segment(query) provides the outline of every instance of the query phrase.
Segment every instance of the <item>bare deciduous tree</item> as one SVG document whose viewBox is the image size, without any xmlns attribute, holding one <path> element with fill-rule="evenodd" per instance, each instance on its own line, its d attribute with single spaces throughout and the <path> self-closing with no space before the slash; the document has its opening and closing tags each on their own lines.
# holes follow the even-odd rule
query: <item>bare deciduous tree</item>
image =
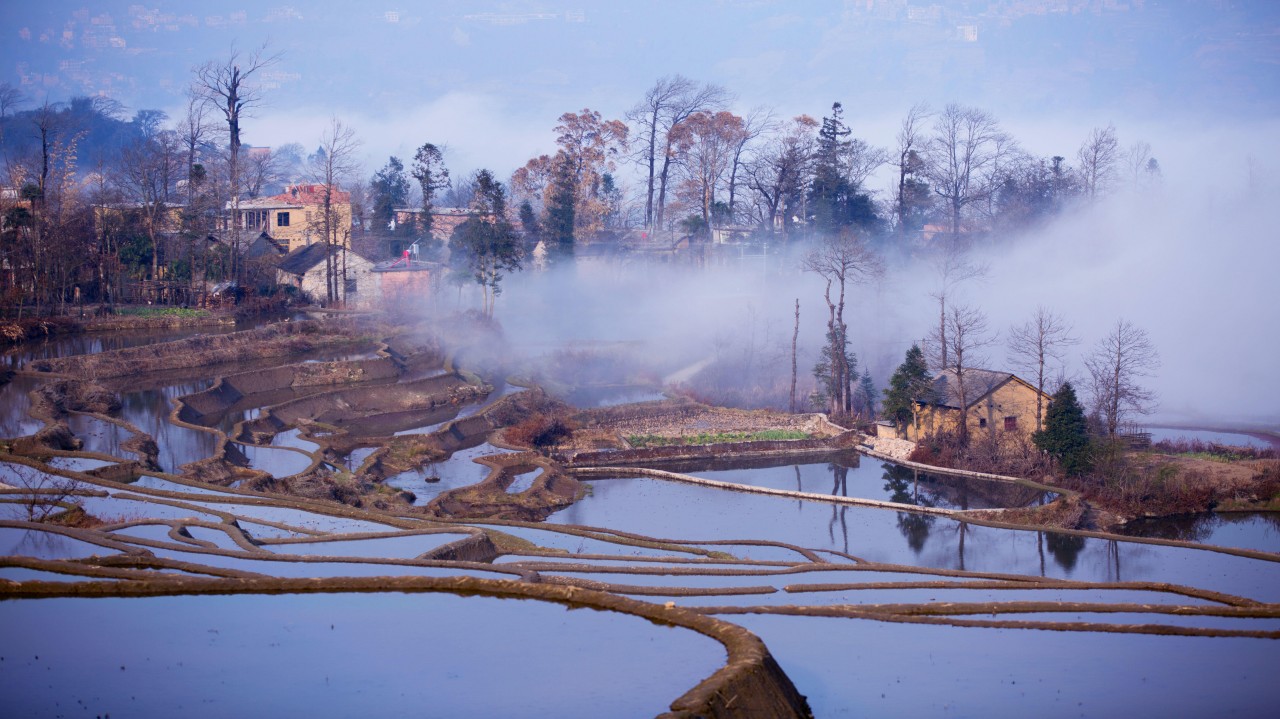
<svg viewBox="0 0 1280 719">
<path fill-rule="evenodd" d="M 950 345 L 948 341 L 947 302 L 955 287 L 965 281 L 983 277 L 988 269 L 987 265 L 974 263 L 969 260 L 962 245 L 953 239 L 942 246 L 938 254 L 932 259 L 931 263 L 938 278 L 938 289 L 930 294 L 939 303 L 939 322 L 937 328 L 932 332 L 928 345 L 931 351 L 931 360 L 937 370 L 944 370 L 950 366 Z"/>
<path fill-rule="evenodd" d="M 12 486 L 25 491 L 19 500 L 29 522 L 43 522 L 52 518 L 64 511 L 72 511 L 81 507 L 81 502 L 73 499 L 81 487 L 79 481 L 41 471 L 35 468 L 16 463 L 8 463 L 5 480 L 15 483 Z"/>
<path fill-rule="evenodd" d="M 736 222 L 737 212 L 737 194 L 738 178 L 744 167 L 744 154 L 748 145 L 758 138 L 774 129 L 775 124 L 770 108 L 755 108 L 746 116 L 742 132 L 737 136 L 737 141 L 732 150 L 732 160 L 728 183 L 728 204 L 729 214 Z"/>
<path fill-rule="evenodd" d="M 159 264 L 161 253 L 159 238 L 161 229 L 176 192 L 182 164 L 180 139 L 175 132 L 166 130 L 157 132 L 149 137 L 143 137 L 124 149 L 122 156 L 121 181 L 127 197 L 137 204 L 152 250 L 151 279 L 160 279 Z"/>
<path fill-rule="evenodd" d="M 203 240 L 213 228 L 210 223 L 210 211 L 221 204 L 220 184 L 213 181 L 208 162 L 215 154 L 216 126 L 209 120 L 208 103 L 192 88 L 188 90 L 185 111 L 178 121 L 177 133 L 182 155 L 183 168 L 181 180 L 185 182 L 183 224 L 183 230 L 191 263 L 191 280 L 193 292 L 199 282 L 201 304 L 203 301 L 204 285 L 208 272 L 207 243 Z M 197 242 L 201 249 L 196 251 Z"/>
<path fill-rule="evenodd" d="M 796 297 L 795 306 L 795 318 L 791 348 L 791 376 L 789 396 L 789 412 L 794 414 L 796 411 L 796 393 L 798 369 L 798 338 L 800 326 L 800 300 Z"/>
<path fill-rule="evenodd" d="M 944 322 L 946 351 L 950 363 L 942 369 L 953 371 L 956 383 L 956 394 L 960 401 L 960 420 L 958 424 L 959 438 L 962 443 L 968 443 L 968 432 L 966 411 L 972 391 L 968 381 L 968 371 L 985 362 L 985 357 L 980 354 L 983 348 L 995 343 L 998 335 L 990 332 L 986 315 L 978 309 L 957 304 L 946 314 Z"/>
<path fill-rule="evenodd" d="M 218 108 L 226 119 L 229 133 L 228 164 L 233 222 L 238 219 L 240 186 L 239 163 L 241 144 L 241 122 L 253 108 L 262 104 L 263 96 L 260 88 L 253 83 L 252 77 L 280 60 L 280 54 L 267 54 L 267 47 L 265 43 L 242 58 L 240 52 L 233 47 L 225 60 L 207 62 L 195 68 L 194 91 L 208 103 Z M 240 271 L 238 234 L 232 229 L 232 256 L 233 274 L 238 277 Z"/>
<path fill-rule="evenodd" d="M 803 270 L 815 273 L 825 280 L 824 298 L 829 310 L 827 327 L 831 380 L 829 384 L 833 389 L 829 398 L 831 413 L 848 412 L 852 408 L 853 385 L 857 378 L 847 359 L 848 327 L 844 319 L 847 285 L 877 279 L 883 275 L 884 269 L 881 259 L 861 236 L 848 229 L 837 234 L 826 236 L 819 247 L 807 254 L 802 263 Z"/>
<path fill-rule="evenodd" d="M 695 113 L 674 129 L 671 134 L 674 139 L 673 145 L 683 160 L 681 168 L 684 181 L 677 191 L 683 199 L 700 208 L 703 221 L 713 224 L 713 207 L 716 203 L 716 192 L 722 184 L 726 174 L 735 164 L 736 151 L 743 141 L 746 132 L 744 119 L 727 111 L 713 113 Z"/>
<path fill-rule="evenodd" d="M 313 181 L 323 186 L 322 205 L 319 217 L 313 219 L 314 228 L 323 233 L 326 250 L 326 295 L 331 306 L 346 298 L 346 255 L 350 242 L 351 227 L 350 220 L 340 213 L 334 202 L 334 194 L 340 191 L 340 185 L 358 173 L 360 169 L 356 154 L 360 144 L 353 129 L 334 117 L 321 138 L 320 151 L 315 155 L 310 174 Z"/>
<path fill-rule="evenodd" d="M 852 138 L 843 154 L 842 161 L 844 175 L 850 186 L 861 191 L 868 177 L 889 161 L 889 153 L 883 148 L 874 146 L 859 138 Z"/>
<path fill-rule="evenodd" d="M 1101 419 L 1108 435 L 1114 436 L 1126 417 L 1135 414 L 1148 414 L 1154 407 L 1156 396 L 1153 391 L 1139 384 L 1142 378 L 1151 376 L 1160 365 L 1159 355 L 1144 330 L 1121 318 L 1109 333 L 1094 348 L 1084 362 L 1090 375 L 1094 411 Z"/>
<path fill-rule="evenodd" d="M 626 124 L 618 120 L 605 120 L 599 112 L 585 107 L 580 113 L 567 112 L 561 115 L 555 129 L 557 143 L 570 163 L 574 192 L 574 229 L 581 237 L 602 230 L 604 216 L 607 212 L 607 204 L 601 196 L 604 175 L 615 170 L 615 158 L 626 145 L 628 129 Z"/>
<path fill-rule="evenodd" d="M 1161 171 L 1158 161 L 1153 157 L 1151 145 L 1144 141 L 1139 141 L 1132 144 L 1125 153 L 1124 160 L 1132 186 L 1139 189 L 1147 187 L 1158 182 L 1161 175 Z"/>
<path fill-rule="evenodd" d="M 709 84 L 701 85 L 680 75 L 662 77 L 646 93 L 644 98 L 626 115 L 626 119 L 637 127 L 636 138 L 639 145 L 637 159 L 645 167 L 647 176 L 645 222 L 646 227 L 661 227 L 672 160 L 672 140 L 669 136 L 671 130 L 695 112 L 718 110 L 728 99 L 728 93 L 721 87 Z M 655 207 L 655 189 L 658 193 Z"/>
<path fill-rule="evenodd" d="M 1012 138 L 1000 128 L 993 116 L 983 110 L 952 103 L 935 117 L 934 132 L 928 146 L 926 172 L 935 193 L 945 201 L 949 208 L 950 232 L 953 237 L 960 233 L 962 213 L 968 206 L 990 197 L 998 184 L 1000 164 L 1016 149 Z"/>
<path fill-rule="evenodd" d="M 250 198 L 257 198 L 264 194 L 268 188 L 280 182 L 284 177 L 285 167 L 279 156 L 270 148 L 252 148 L 244 154 L 243 162 L 244 170 L 242 174 L 244 180 L 243 185 L 245 194 Z"/>
<path fill-rule="evenodd" d="M 758 218 L 772 233 L 780 228 L 788 233 L 794 214 L 804 214 L 792 205 L 802 202 L 809 172 L 818 122 L 806 114 L 794 118 L 755 154 L 755 158 L 746 167 L 747 184 L 754 194 Z"/>
<path fill-rule="evenodd" d="M 1010 328 L 1008 339 L 1008 361 L 1013 368 L 1023 370 L 1033 375 L 1038 390 L 1036 412 L 1036 432 L 1042 429 L 1043 404 L 1046 382 L 1046 367 L 1050 360 L 1062 361 L 1066 347 L 1077 344 L 1079 340 L 1072 336 L 1069 324 L 1060 316 L 1040 305 L 1029 320 L 1021 325 Z"/>
<path fill-rule="evenodd" d="M 0 118 L 6 117 L 20 105 L 25 101 L 25 94 L 18 88 L 13 86 L 10 82 L 0 83 Z"/>
<path fill-rule="evenodd" d="M 1092 199 L 1109 189 L 1115 177 L 1117 164 L 1120 158 L 1119 143 L 1114 125 L 1109 125 L 1104 128 L 1094 128 L 1079 149 L 1077 154 L 1079 174 L 1082 188 L 1086 196 Z"/>
<path fill-rule="evenodd" d="M 898 170 L 898 181 L 895 200 L 896 225 L 899 237 L 903 236 L 909 224 L 908 218 L 916 203 L 911 190 L 910 180 L 924 171 L 923 153 L 927 144 L 927 139 L 924 134 L 923 123 L 931 115 L 927 105 L 917 104 L 912 107 L 903 121 L 896 137 L 897 142 L 896 157 L 893 164 Z"/>
</svg>

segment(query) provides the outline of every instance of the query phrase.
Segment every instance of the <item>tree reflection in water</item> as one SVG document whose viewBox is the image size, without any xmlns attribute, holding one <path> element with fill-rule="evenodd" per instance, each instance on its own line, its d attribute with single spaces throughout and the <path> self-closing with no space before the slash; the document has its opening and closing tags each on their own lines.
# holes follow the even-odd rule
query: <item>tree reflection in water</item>
<svg viewBox="0 0 1280 719">
<path fill-rule="evenodd" d="M 860 464 L 860 455 L 853 454 L 843 463 L 834 463 L 827 465 L 833 475 L 833 486 L 831 495 L 848 497 L 847 482 L 848 474 L 850 467 L 856 469 Z M 829 526 L 829 535 L 833 544 L 835 540 L 835 527 L 838 522 L 842 533 L 844 552 L 849 553 L 849 542 L 847 522 L 847 506 L 832 504 L 832 510 L 833 514 Z"/>
<path fill-rule="evenodd" d="M 1078 556 L 1085 546 L 1086 541 L 1084 537 L 1053 532 L 1041 533 L 1044 537 L 1044 543 L 1058 564 L 1069 574 L 1076 565 Z M 1042 561 L 1042 575 L 1043 573 L 1043 559 Z"/>
<path fill-rule="evenodd" d="M 890 463 L 883 463 L 885 490 L 890 493 L 890 501 L 898 503 L 929 507 L 935 506 L 933 502 L 928 496 L 921 496 L 919 489 L 919 479 L 918 470 Z M 936 519 L 936 516 L 911 512 L 898 512 L 897 517 L 897 526 L 915 555 L 920 555 Z"/>
</svg>

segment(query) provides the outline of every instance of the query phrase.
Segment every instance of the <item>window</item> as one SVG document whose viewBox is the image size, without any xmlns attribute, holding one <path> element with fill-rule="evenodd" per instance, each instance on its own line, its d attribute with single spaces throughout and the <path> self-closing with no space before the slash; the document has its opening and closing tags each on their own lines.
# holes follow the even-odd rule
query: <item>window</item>
<svg viewBox="0 0 1280 719">
<path fill-rule="evenodd" d="M 357 280 L 353 278 L 349 278 L 344 281 L 344 292 L 347 294 L 357 294 Z"/>
<path fill-rule="evenodd" d="M 987 426 L 987 422 L 986 418 L 979 418 L 979 427 L 982 428 L 986 428 Z"/>
<path fill-rule="evenodd" d="M 277 227 L 286 227 L 290 225 L 290 212 L 277 212 Z"/>
<path fill-rule="evenodd" d="M 1008 416 L 1004 418 L 1004 431 L 1017 431 L 1017 416 Z"/>
</svg>

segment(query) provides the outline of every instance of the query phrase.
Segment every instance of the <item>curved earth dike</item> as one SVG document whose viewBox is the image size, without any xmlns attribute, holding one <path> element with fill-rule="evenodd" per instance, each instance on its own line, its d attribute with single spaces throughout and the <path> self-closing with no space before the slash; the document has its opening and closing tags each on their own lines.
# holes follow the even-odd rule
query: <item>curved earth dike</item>
<svg viewBox="0 0 1280 719">
<path fill-rule="evenodd" d="M 554 463 L 532 452 L 484 456 L 476 460 L 492 470 L 481 482 L 442 493 L 427 505 L 428 512 L 440 517 L 482 519 L 513 519 L 525 521 L 542 521 L 552 513 L 573 503 L 580 494 L 581 486 L 573 477 L 564 475 Z M 516 495 L 507 491 L 516 475 L 539 469 L 543 471 L 529 489 Z"/>
</svg>

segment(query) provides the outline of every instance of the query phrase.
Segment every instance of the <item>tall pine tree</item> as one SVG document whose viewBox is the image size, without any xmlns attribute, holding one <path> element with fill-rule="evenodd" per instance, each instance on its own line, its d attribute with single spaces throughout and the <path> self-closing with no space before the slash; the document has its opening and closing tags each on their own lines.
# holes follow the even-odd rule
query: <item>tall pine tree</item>
<svg viewBox="0 0 1280 719">
<path fill-rule="evenodd" d="M 808 220 L 818 233 L 833 233 L 841 229 L 854 226 L 877 232 L 881 223 L 872 200 L 848 174 L 850 158 L 857 147 L 864 146 L 861 142 L 850 138 L 851 130 L 844 122 L 842 104 L 833 103 L 831 115 L 823 118 L 813 159 L 813 173 L 808 195 Z"/>
<path fill-rule="evenodd" d="M 406 205 L 409 192 L 409 182 L 404 172 L 404 166 L 398 157 L 391 156 L 386 165 L 375 173 L 370 184 L 370 189 L 373 196 L 373 217 L 377 227 L 382 230 L 389 226 L 395 214 L 395 209 Z"/>
<path fill-rule="evenodd" d="M 843 109 L 841 103 L 837 102 L 832 105 L 831 115 L 823 118 L 814 155 L 813 177 L 810 186 L 808 202 L 810 221 L 819 232 L 831 232 L 840 226 L 838 205 L 840 197 L 846 193 L 842 159 L 849 144 L 848 138 L 852 131 L 843 123 Z"/>
<path fill-rule="evenodd" d="M 545 219 L 543 226 L 548 263 L 553 266 L 572 259 L 574 252 L 574 237 L 576 185 L 572 161 L 566 153 L 562 151 L 556 155 L 549 185 Z"/>
<path fill-rule="evenodd" d="M 416 150 L 411 174 L 419 182 L 422 198 L 422 211 L 418 229 L 429 242 L 433 234 L 433 222 L 434 198 L 437 192 L 449 187 L 449 173 L 444 164 L 442 150 L 433 144 L 426 143 Z"/>
</svg>

